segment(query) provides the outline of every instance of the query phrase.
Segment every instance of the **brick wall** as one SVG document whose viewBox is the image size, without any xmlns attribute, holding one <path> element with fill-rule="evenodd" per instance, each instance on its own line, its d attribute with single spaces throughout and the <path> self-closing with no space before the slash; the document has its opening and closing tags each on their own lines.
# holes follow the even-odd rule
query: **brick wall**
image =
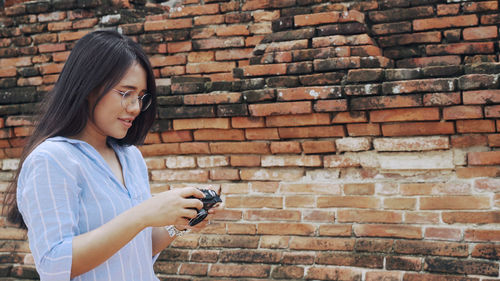
<svg viewBox="0 0 500 281">
<path fill-rule="evenodd" d="M 33 106 L 53 85 L 74 42 L 91 29 L 111 26 L 136 39 L 147 50 L 157 76 L 160 106 L 158 120 L 141 150 L 147 161 L 153 193 L 184 186 L 221 186 L 226 208 L 202 233 L 193 233 L 177 239 L 161 256 L 155 267 L 162 280 L 396 280 L 499 281 L 500 235 L 500 144 L 499 36 L 500 14 L 497 1 L 394 0 L 372 1 L 273 0 L 228 1 L 206 0 L 169 1 L 164 5 L 139 1 L 63 0 L 6 5 L 2 14 L 0 36 L 0 122 L 1 192 L 11 177 L 26 136 L 31 132 Z M 36 278 L 24 233 L 0 219 L 0 277 L 14 280 Z"/>
</svg>

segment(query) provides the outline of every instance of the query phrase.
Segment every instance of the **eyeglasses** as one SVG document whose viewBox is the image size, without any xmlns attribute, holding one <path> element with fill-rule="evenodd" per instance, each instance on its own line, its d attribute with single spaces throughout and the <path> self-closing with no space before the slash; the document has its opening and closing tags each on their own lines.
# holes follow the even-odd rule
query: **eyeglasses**
<svg viewBox="0 0 500 281">
<path fill-rule="evenodd" d="M 145 93 L 142 95 L 137 97 L 133 94 L 133 90 L 128 90 L 124 92 L 121 91 L 116 89 L 112 89 L 121 95 L 122 95 L 121 104 L 124 109 L 128 109 L 130 106 L 134 105 L 137 101 L 141 110 L 142 111 L 146 111 L 149 107 L 150 106 L 152 101 L 151 94 L 147 93 Z"/>
</svg>

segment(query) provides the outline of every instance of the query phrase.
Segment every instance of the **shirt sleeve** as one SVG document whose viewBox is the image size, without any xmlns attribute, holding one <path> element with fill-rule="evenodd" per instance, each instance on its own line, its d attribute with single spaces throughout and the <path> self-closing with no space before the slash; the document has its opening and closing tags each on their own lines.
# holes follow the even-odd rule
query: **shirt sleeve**
<svg viewBox="0 0 500 281">
<path fill-rule="evenodd" d="M 18 205 L 24 220 L 28 228 L 29 245 L 35 260 L 36 267 L 42 281 L 66 281 L 70 280 L 72 261 L 72 247 L 73 237 L 79 233 L 77 225 L 79 208 L 79 202 L 78 198 L 79 190 L 75 174 L 71 172 L 64 160 L 49 153 L 38 153 L 27 158 L 22 167 L 18 182 Z"/>
</svg>

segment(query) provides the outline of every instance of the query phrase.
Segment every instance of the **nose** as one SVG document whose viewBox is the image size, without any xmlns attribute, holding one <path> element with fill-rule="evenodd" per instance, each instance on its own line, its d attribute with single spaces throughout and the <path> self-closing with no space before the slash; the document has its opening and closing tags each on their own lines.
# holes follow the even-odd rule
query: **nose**
<svg viewBox="0 0 500 281">
<path fill-rule="evenodd" d="M 139 100 L 137 99 L 133 99 L 133 101 L 127 104 L 126 110 L 127 112 L 132 114 L 137 115 L 140 113 L 141 109 L 141 104 Z"/>
</svg>

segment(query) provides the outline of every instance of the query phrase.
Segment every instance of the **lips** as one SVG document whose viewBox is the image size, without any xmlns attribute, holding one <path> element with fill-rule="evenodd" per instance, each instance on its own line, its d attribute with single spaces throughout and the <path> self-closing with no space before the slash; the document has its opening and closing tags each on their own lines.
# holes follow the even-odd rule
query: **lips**
<svg viewBox="0 0 500 281">
<path fill-rule="evenodd" d="M 125 127 L 130 128 L 132 125 L 133 119 L 129 118 L 118 118 L 118 119 Z"/>
</svg>

